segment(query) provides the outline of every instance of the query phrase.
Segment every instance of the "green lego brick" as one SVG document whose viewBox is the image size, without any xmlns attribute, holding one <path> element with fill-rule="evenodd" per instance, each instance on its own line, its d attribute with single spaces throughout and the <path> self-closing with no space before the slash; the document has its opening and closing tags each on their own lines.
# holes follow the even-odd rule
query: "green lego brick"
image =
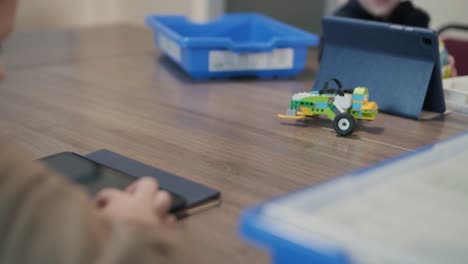
<svg viewBox="0 0 468 264">
<path fill-rule="evenodd" d="M 317 101 L 315 98 L 311 97 L 308 97 L 303 99 L 302 98 L 301 102 L 305 102 L 306 104 L 304 105 L 314 105 L 318 102 Z"/>
<path fill-rule="evenodd" d="M 328 115 L 327 116 L 330 120 L 334 120 L 336 116 L 334 112 L 329 108 L 327 108 L 326 110 L 325 108 L 324 114 Z"/>
<path fill-rule="evenodd" d="M 291 101 L 290 104 L 290 108 L 291 110 L 295 110 L 298 106 L 298 101 Z"/>
<path fill-rule="evenodd" d="M 328 104 L 330 100 L 330 97 L 326 96 L 318 96 L 318 100 L 319 102 L 323 102 Z"/>
<path fill-rule="evenodd" d="M 317 102 L 318 96 L 309 96 L 311 97 L 306 97 L 301 99 L 302 101 L 313 102 Z"/>
<path fill-rule="evenodd" d="M 378 113 L 377 111 L 362 111 L 362 115 L 366 117 L 376 117 Z"/>
<path fill-rule="evenodd" d="M 354 90 L 353 94 L 368 95 L 368 88 L 364 87 L 356 87 Z"/>
<path fill-rule="evenodd" d="M 351 111 L 351 115 L 356 118 L 359 118 L 360 116 L 360 112 L 358 111 Z"/>
</svg>

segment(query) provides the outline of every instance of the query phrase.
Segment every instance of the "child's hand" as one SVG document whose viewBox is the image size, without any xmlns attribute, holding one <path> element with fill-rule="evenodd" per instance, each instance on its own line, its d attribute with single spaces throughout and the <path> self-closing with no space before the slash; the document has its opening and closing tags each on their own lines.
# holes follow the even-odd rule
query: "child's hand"
<svg viewBox="0 0 468 264">
<path fill-rule="evenodd" d="M 454 58 L 453 56 L 449 54 L 449 64 L 451 75 L 450 77 L 456 77 L 458 75 L 457 73 L 456 66 L 455 68 L 456 63 Z"/>
<path fill-rule="evenodd" d="M 149 225 L 175 223 L 176 218 L 168 213 L 171 205 L 171 198 L 168 192 L 159 190 L 158 184 L 154 178 L 146 177 L 136 181 L 124 191 L 113 189 L 105 189 L 98 193 L 95 199 L 98 209 L 104 216 L 116 221 L 129 222 L 127 223 Z"/>
<path fill-rule="evenodd" d="M 440 59 L 441 73 L 443 78 L 448 78 L 457 76 L 457 71 L 455 65 L 456 63 L 454 57 L 450 54 L 449 53 L 445 45 L 444 38 L 440 36 L 439 37 L 439 51 Z"/>
</svg>

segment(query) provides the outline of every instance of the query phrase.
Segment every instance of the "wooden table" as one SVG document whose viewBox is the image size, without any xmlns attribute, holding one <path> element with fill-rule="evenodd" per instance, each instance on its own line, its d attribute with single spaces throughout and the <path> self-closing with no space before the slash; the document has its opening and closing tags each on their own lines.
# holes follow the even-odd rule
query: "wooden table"
<svg viewBox="0 0 468 264">
<path fill-rule="evenodd" d="M 245 244 L 238 237 L 237 227 L 240 213 L 245 208 L 265 200 L 381 161 L 448 137 L 468 129 L 468 117 L 455 113 L 430 121 L 416 121 L 380 114 L 375 122 L 366 123 L 350 138 L 337 137 L 331 128 L 331 121 L 322 120 L 299 123 L 279 121 L 274 115 L 285 111 L 292 93 L 310 89 L 317 65 L 312 51 L 306 71 L 294 80 L 271 80 L 243 79 L 219 81 L 193 81 L 154 48 L 151 32 L 143 28 L 128 26 L 114 26 L 76 30 L 16 34 L 6 45 L 2 59 L 9 69 L 7 80 L 0 83 L 0 135 L 13 139 L 39 157 L 67 150 L 84 154 L 102 148 L 107 148 L 222 191 L 223 206 L 189 217 L 182 224 L 206 250 L 205 254 L 222 263 L 267 263 L 267 254 Z"/>
</svg>

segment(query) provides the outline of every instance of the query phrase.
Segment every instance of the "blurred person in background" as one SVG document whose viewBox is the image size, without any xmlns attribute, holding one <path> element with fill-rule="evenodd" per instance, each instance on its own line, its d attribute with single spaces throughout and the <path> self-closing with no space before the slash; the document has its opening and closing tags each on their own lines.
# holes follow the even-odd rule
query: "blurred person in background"
<svg viewBox="0 0 468 264">
<path fill-rule="evenodd" d="M 344 17 L 376 21 L 385 22 L 409 26 L 428 28 L 430 21 L 430 17 L 428 13 L 422 9 L 414 6 L 411 1 L 397 0 L 349 0 L 342 6 L 335 11 L 333 15 Z M 441 73 L 443 77 L 452 77 L 458 75 L 455 66 L 455 60 L 446 50 L 442 38 L 439 42 L 441 56 L 440 56 L 442 72 Z"/>
<path fill-rule="evenodd" d="M 392 0 L 349 0 L 348 2 L 338 9 L 335 13 L 336 16 L 348 17 L 353 18 L 386 22 L 403 25 L 428 28 L 429 26 L 430 18 L 426 11 L 416 7 L 410 1 Z"/>
</svg>

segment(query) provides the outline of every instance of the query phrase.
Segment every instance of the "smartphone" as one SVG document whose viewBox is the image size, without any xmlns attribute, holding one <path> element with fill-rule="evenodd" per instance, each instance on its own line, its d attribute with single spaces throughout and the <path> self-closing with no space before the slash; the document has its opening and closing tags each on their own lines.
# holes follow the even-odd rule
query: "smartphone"
<svg viewBox="0 0 468 264">
<path fill-rule="evenodd" d="M 87 189 L 90 195 L 94 196 L 101 190 L 107 188 L 114 188 L 123 190 L 136 180 L 137 180 L 137 177 L 132 176 L 91 160 L 78 154 L 71 152 L 63 152 L 39 159 L 39 161 L 44 163 L 48 167 L 71 180 L 71 181 L 83 186 Z M 170 213 L 177 213 L 181 211 L 185 208 L 186 203 L 183 197 L 172 192 L 169 192 L 172 198 L 172 204 L 170 209 Z"/>
</svg>

